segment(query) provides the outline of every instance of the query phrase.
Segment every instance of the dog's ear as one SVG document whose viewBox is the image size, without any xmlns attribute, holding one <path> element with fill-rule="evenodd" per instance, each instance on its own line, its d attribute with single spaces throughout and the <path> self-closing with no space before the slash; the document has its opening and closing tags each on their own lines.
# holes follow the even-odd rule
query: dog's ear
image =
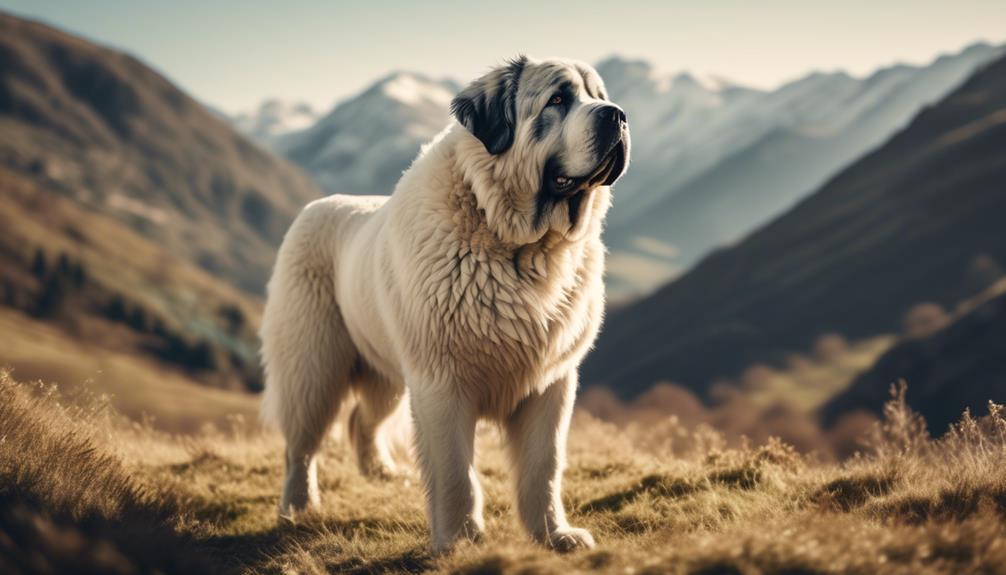
<svg viewBox="0 0 1006 575">
<path fill-rule="evenodd" d="M 509 149 L 513 143 L 516 124 L 516 97 L 521 74 L 527 61 L 526 56 L 521 56 L 506 65 L 496 69 L 471 83 L 456 96 L 451 104 L 451 112 L 457 120 L 481 141 L 490 154 L 500 154 Z"/>
</svg>

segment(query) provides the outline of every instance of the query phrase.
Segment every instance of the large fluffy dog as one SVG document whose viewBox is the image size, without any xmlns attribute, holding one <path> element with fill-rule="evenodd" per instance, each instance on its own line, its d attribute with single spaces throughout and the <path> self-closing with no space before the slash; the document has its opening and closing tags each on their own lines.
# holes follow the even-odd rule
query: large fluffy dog
<svg viewBox="0 0 1006 575">
<path fill-rule="evenodd" d="M 477 539 L 483 529 L 482 496 L 473 463 L 473 432 L 480 417 L 497 421 L 505 429 L 516 473 L 517 509 L 526 528 L 539 542 L 561 549 L 593 546 L 591 534 L 568 525 L 560 495 L 566 438 L 577 382 L 577 368 L 599 329 L 604 304 L 602 222 L 609 205 L 609 187 L 627 166 L 629 139 L 625 116 L 619 107 L 609 102 L 601 79 L 590 66 L 568 60 L 535 61 L 521 57 L 473 82 L 451 103 L 455 122 L 429 144 L 404 174 L 391 197 L 335 196 L 314 202 L 301 213 L 285 237 L 270 285 L 261 333 L 267 381 L 263 412 L 278 424 L 287 441 L 286 474 L 280 512 L 287 515 L 318 504 L 315 454 L 341 402 L 352 389 L 359 401 L 350 418 L 350 434 L 364 474 L 382 473 L 386 451 L 377 439 L 379 426 L 405 396 L 410 398 L 417 454 L 426 491 L 434 548 L 443 550 L 460 537 Z"/>
</svg>

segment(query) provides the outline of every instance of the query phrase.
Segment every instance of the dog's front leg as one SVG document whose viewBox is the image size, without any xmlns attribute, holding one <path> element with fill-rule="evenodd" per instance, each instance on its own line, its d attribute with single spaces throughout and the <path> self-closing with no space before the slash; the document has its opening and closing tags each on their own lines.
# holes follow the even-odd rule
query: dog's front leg
<svg viewBox="0 0 1006 575">
<path fill-rule="evenodd" d="M 561 551 L 568 551 L 579 548 L 592 548 L 595 544 L 589 531 L 569 526 L 561 498 L 562 475 L 565 465 L 566 442 L 577 384 L 575 372 L 552 384 L 541 393 L 532 395 L 523 401 L 507 422 L 508 437 L 517 478 L 517 497 L 519 516 L 532 536 L 543 544 Z"/>
<path fill-rule="evenodd" d="M 433 549 L 438 552 L 449 550 L 456 540 L 463 537 L 473 541 L 479 540 L 484 530 L 484 522 L 482 514 L 483 497 L 473 464 L 475 426 L 477 419 L 473 408 L 447 385 L 425 384 L 409 386 L 416 438 L 417 454 L 426 491 Z"/>
</svg>

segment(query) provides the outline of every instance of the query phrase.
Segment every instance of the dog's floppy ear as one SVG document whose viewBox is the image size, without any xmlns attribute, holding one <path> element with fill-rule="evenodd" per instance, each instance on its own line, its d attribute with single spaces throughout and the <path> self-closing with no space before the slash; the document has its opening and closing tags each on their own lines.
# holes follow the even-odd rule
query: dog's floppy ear
<svg viewBox="0 0 1006 575">
<path fill-rule="evenodd" d="M 516 97 L 520 77 L 527 60 L 526 56 L 522 56 L 470 83 L 451 103 L 451 112 L 459 122 L 481 141 L 490 154 L 500 154 L 510 148 L 513 142 L 516 123 Z"/>
</svg>

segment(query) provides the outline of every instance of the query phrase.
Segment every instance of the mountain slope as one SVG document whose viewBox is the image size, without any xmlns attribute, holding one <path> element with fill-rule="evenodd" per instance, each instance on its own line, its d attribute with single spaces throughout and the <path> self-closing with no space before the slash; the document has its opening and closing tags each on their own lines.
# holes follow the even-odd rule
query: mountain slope
<svg viewBox="0 0 1006 575">
<path fill-rule="evenodd" d="M 978 43 L 957 54 L 942 56 L 923 68 L 897 64 L 859 80 L 842 73 L 810 75 L 771 92 L 705 92 L 706 99 L 719 97 L 712 111 L 700 116 L 693 110 L 703 103 L 694 98 L 661 122 L 633 122 L 634 134 L 643 131 L 649 134 L 638 146 L 634 140 L 634 161 L 628 177 L 619 184 L 606 239 L 613 252 L 614 274 L 608 282 L 615 295 L 625 291 L 637 294 L 653 287 L 651 279 L 620 271 L 619 262 L 626 257 L 647 258 L 652 266 L 663 264 L 666 270 L 688 268 L 713 248 L 736 241 L 824 183 L 825 179 L 902 128 L 923 107 L 939 99 L 966 79 L 979 66 L 995 58 L 1003 49 Z M 670 257 L 649 253 L 644 247 L 655 242 L 673 247 Z M 665 99 L 676 93 L 673 86 Z M 630 119 L 639 116 L 629 109 Z"/>
<path fill-rule="evenodd" d="M 787 352 L 807 347 L 816 336 L 833 331 L 852 339 L 894 331 L 907 308 L 926 301 L 949 307 L 966 295 L 968 264 L 979 257 L 1006 263 L 1002 218 L 1006 206 L 1006 59 L 1000 59 L 982 70 L 936 106 L 925 110 L 906 128 L 878 150 L 857 161 L 800 204 L 735 247 L 712 254 L 681 279 L 610 317 L 584 369 L 583 381 L 610 385 L 624 395 L 632 395 L 660 380 L 671 380 L 704 393 L 717 377 L 733 375 L 749 363 L 778 360 Z"/>
<path fill-rule="evenodd" d="M 321 193 L 300 170 L 249 142 L 223 122 L 136 59 L 37 24 L 0 13 L 0 163 L 86 207 L 114 217 L 142 235 L 244 289 L 259 294 L 263 288 L 276 246 L 296 211 Z"/>
<path fill-rule="evenodd" d="M 397 72 L 382 79 L 357 96 L 338 105 L 310 128 L 280 137 L 273 146 L 276 151 L 307 169 L 328 193 L 390 194 L 401 175 L 418 153 L 420 146 L 449 124 L 449 103 L 459 87 L 447 81 L 436 81 L 418 74 Z"/>
<path fill-rule="evenodd" d="M 846 390 L 831 400 L 822 410 L 826 423 L 832 423 L 843 414 L 856 409 L 879 412 L 879 407 L 875 402 L 887 396 L 890 384 L 904 378 L 910 386 L 912 407 L 925 415 L 930 431 L 936 434 L 945 432 L 949 424 L 958 420 L 964 409 L 968 408 L 974 413 L 982 413 L 988 401 L 1006 404 L 1006 283 L 995 294 L 981 299 L 947 326 L 926 337 L 907 339 L 881 356 L 871 369 L 859 375 Z"/>
<path fill-rule="evenodd" d="M 261 301 L 229 285 L 142 236 L 110 216 L 85 209 L 73 200 L 0 166 L 0 315 L 0 369 L 12 368 L 21 378 L 60 382 L 68 388 L 86 384 L 93 392 L 112 394 L 114 405 L 133 416 L 156 413 L 160 423 L 174 431 L 196 431 L 201 415 L 222 423 L 230 409 L 251 415 L 255 412 L 251 396 L 198 389 L 194 385 L 242 391 L 262 387 L 256 352 Z"/>
</svg>

